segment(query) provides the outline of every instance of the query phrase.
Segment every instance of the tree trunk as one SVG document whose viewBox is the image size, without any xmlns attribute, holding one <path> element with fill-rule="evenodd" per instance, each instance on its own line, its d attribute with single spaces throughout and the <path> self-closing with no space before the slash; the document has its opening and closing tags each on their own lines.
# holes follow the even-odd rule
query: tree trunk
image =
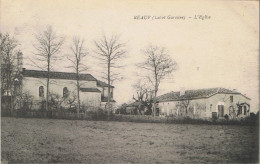
<svg viewBox="0 0 260 164">
<path fill-rule="evenodd" d="M 155 91 L 154 103 L 153 108 L 153 114 L 155 118 L 156 115 L 156 103 L 157 91 Z"/>
<path fill-rule="evenodd" d="M 77 72 L 77 95 L 78 101 L 77 114 L 77 118 L 79 118 L 80 106 L 80 92 L 79 94 L 80 90 L 79 80 L 79 76 Z"/>
<path fill-rule="evenodd" d="M 10 115 L 13 116 L 13 98 L 11 94 L 10 99 L 11 99 L 10 102 L 11 102 L 10 107 Z"/>
<path fill-rule="evenodd" d="M 46 111 L 49 111 L 49 78 L 47 78 L 47 87 L 46 100 Z"/>
<path fill-rule="evenodd" d="M 109 56 L 108 65 L 108 114 L 110 114 L 110 58 Z"/>
<path fill-rule="evenodd" d="M 50 56 L 48 56 L 48 62 L 47 77 L 47 87 L 46 102 L 46 110 L 48 113 L 49 109 L 49 82 L 50 76 L 49 78 L 50 66 Z M 53 116 L 53 111 L 51 111 L 51 116 Z"/>
</svg>

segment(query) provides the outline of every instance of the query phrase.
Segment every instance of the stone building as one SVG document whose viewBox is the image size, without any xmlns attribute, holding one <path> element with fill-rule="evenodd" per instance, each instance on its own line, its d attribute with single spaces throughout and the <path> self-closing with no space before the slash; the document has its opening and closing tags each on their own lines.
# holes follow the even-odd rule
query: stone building
<svg viewBox="0 0 260 164">
<path fill-rule="evenodd" d="M 206 119 L 213 118 L 220 119 L 224 118 L 233 119 L 238 119 L 250 116 L 250 98 L 240 93 L 235 90 L 231 90 L 223 88 L 208 88 L 210 89 L 187 90 L 183 90 L 179 92 L 171 92 L 157 97 L 158 106 L 160 111 L 160 115 L 170 116 L 187 116 L 193 118 L 199 118 Z"/>
</svg>

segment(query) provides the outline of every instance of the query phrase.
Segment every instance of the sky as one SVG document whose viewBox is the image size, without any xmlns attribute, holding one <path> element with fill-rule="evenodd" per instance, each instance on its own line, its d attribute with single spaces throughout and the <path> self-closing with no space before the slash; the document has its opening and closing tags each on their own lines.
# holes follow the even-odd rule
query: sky
<svg viewBox="0 0 260 164">
<path fill-rule="evenodd" d="M 29 59 L 33 59 L 35 35 L 46 28 L 46 26 L 51 25 L 58 35 L 63 35 L 66 39 L 61 51 L 60 55 L 66 55 L 70 53 L 69 47 L 74 36 L 79 36 L 85 39 L 85 46 L 89 54 L 84 62 L 89 68 L 88 72 L 97 78 L 101 77 L 102 66 L 97 60 L 93 58 L 94 41 L 100 38 L 102 34 L 109 35 L 116 34 L 120 35 L 120 41 L 126 44 L 127 55 L 120 63 L 126 66 L 120 70 L 123 76 L 120 80 L 113 83 L 115 87 L 114 96 L 116 101 L 120 104 L 126 102 L 131 102 L 134 92 L 132 85 L 141 78 L 136 75 L 141 71 L 135 64 L 142 62 L 144 58 L 141 50 L 151 44 L 158 46 L 167 48 L 169 52 L 170 57 L 178 63 L 178 70 L 173 72 L 170 79 L 169 77 L 161 83 L 159 89 L 159 95 L 172 91 L 178 91 L 182 88 L 189 89 L 196 89 L 218 87 L 223 87 L 229 89 L 236 89 L 240 92 L 251 98 L 251 110 L 256 112 L 259 108 L 259 76 L 258 71 L 259 65 L 259 1 L 172 1 L 166 0 L 162 1 L 112 0 L 104 1 L 98 0 L 94 1 L 88 0 L 58 0 L 54 1 L 50 0 L 14 0 L 10 1 L 6 0 L 1 0 L 0 27 L 3 33 L 8 32 L 20 42 L 19 49 L 24 53 L 24 67 L 28 69 L 36 69 L 29 65 Z M 67 60 L 54 64 L 54 70 L 59 71 L 72 71 L 64 67 L 69 64 Z M 147 19 L 135 19 L 133 18 L 145 16 Z M 186 19 L 168 19 L 174 17 L 181 17 Z M 198 18 L 204 17 L 204 19 L 195 19 L 195 15 Z M 154 18 L 166 17 L 164 19 L 154 19 Z"/>
</svg>

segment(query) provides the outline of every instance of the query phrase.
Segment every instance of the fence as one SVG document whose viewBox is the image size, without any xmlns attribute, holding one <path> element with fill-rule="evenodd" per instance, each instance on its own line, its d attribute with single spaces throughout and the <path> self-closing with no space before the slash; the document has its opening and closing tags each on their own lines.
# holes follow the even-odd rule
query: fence
<svg viewBox="0 0 260 164">
<path fill-rule="evenodd" d="M 70 112 L 62 112 L 52 111 L 54 112 L 48 111 L 17 111 L 13 113 L 14 118 L 15 117 L 33 118 L 45 118 L 62 119 L 73 119 L 90 120 L 105 120 L 107 115 L 104 111 L 100 111 L 94 112 L 91 111 L 87 112 L 80 112 L 79 117 L 78 119 L 77 114 L 78 113 Z"/>
<path fill-rule="evenodd" d="M 129 122 L 150 123 L 166 123 L 187 124 L 208 124 L 241 125 L 258 125 L 259 116 L 253 119 L 247 118 L 249 119 L 237 120 L 224 120 L 202 119 L 194 119 L 187 117 L 164 117 L 148 115 L 129 115 L 113 114 L 109 114 L 105 111 L 101 110 L 84 112 L 80 112 L 79 117 L 78 119 L 77 114 L 78 113 L 70 112 L 64 112 L 52 111 L 54 112 L 48 111 L 50 112 L 42 111 L 21 111 L 17 110 L 19 111 L 14 112 L 12 116 L 14 117 L 33 118 L 42 118 L 63 119 L 73 120 L 76 119 L 80 120 L 99 121 L 97 120 L 104 121 L 112 121 Z"/>
</svg>

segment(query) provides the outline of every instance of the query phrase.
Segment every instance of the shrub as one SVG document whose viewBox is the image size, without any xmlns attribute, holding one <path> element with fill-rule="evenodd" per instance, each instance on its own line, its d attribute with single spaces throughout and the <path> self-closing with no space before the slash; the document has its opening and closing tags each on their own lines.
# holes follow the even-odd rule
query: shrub
<svg viewBox="0 0 260 164">
<path fill-rule="evenodd" d="M 108 112 L 103 110 L 103 109 L 95 107 L 89 107 L 86 112 L 87 117 L 88 116 L 93 120 L 106 120 L 108 117 Z"/>
<path fill-rule="evenodd" d="M 227 120 L 229 120 L 229 116 L 227 114 L 223 117 Z"/>
<path fill-rule="evenodd" d="M 126 109 L 126 108 L 121 107 L 117 109 L 115 113 L 118 114 L 127 114 Z"/>
<path fill-rule="evenodd" d="M 152 113 L 152 109 L 151 108 L 147 108 L 147 109 L 144 114 L 147 115 L 151 115 Z"/>
<path fill-rule="evenodd" d="M 40 106 L 39 111 L 46 111 L 46 100 L 42 100 L 40 103 Z"/>
</svg>

